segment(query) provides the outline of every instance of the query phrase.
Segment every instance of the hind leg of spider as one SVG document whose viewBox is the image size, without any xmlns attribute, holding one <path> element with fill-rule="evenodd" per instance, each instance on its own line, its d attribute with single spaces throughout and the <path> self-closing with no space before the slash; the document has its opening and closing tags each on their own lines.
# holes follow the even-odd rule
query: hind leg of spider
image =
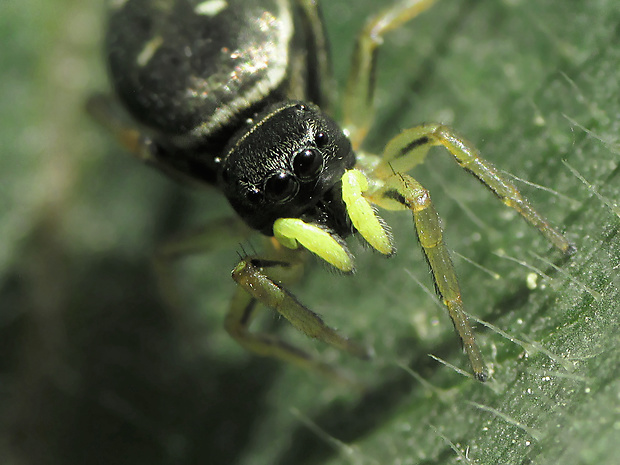
<svg viewBox="0 0 620 465">
<path fill-rule="evenodd" d="M 165 149 L 157 144 L 151 137 L 143 132 L 132 120 L 125 110 L 112 95 L 98 93 L 90 96 L 86 103 L 86 110 L 91 117 L 111 133 L 120 144 L 136 158 L 140 161 L 159 170 L 172 178 L 191 186 L 204 187 L 203 183 L 186 174 L 170 166 L 170 157 L 165 160 L 160 159 Z"/>
<path fill-rule="evenodd" d="M 358 150 L 372 123 L 374 116 L 374 107 L 373 103 L 378 50 L 384 39 L 385 34 L 400 27 L 428 9 L 434 4 L 436 0 L 402 0 L 382 10 L 369 20 L 359 33 L 357 37 L 348 79 L 343 100 L 343 127 L 348 131 L 354 150 Z"/>
<path fill-rule="evenodd" d="M 255 257 L 248 257 L 241 260 L 233 271 L 232 276 L 239 286 L 231 305 L 226 321 L 226 328 L 230 335 L 241 345 L 251 351 L 260 355 L 277 358 L 321 373 L 334 379 L 347 382 L 351 381 L 343 372 L 317 360 L 309 354 L 285 342 L 274 336 L 262 333 L 249 332 L 249 326 L 252 320 L 254 309 L 257 302 L 275 310 L 284 317 L 297 329 L 312 338 L 318 339 L 338 349 L 343 350 L 361 359 L 368 359 L 371 355 L 369 349 L 344 337 L 325 324 L 321 318 L 302 304 L 289 292 L 272 277 L 283 277 L 291 267 L 299 266 L 290 262 L 262 259 Z"/>
<path fill-rule="evenodd" d="M 236 217 L 225 217 L 213 220 L 204 226 L 185 231 L 175 236 L 158 246 L 152 259 L 152 264 L 160 292 L 170 309 L 176 312 L 181 312 L 183 308 L 182 300 L 179 295 L 178 288 L 173 272 L 174 264 L 180 260 L 192 256 L 205 255 L 216 249 L 223 248 L 233 248 L 247 239 L 251 233 L 250 229 Z"/>
<path fill-rule="evenodd" d="M 150 164 L 157 164 L 154 152 L 154 146 L 150 138 L 146 137 L 137 127 L 132 121 L 116 100 L 111 96 L 106 94 L 98 93 L 89 97 L 86 103 L 86 110 L 90 116 L 109 131 L 125 149 L 141 161 Z"/>
<path fill-rule="evenodd" d="M 413 212 L 415 228 L 418 238 L 432 272 L 437 292 L 448 310 L 456 331 L 462 342 L 476 379 L 484 382 L 487 378 L 487 371 L 473 332 L 465 312 L 457 276 L 447 248 L 443 239 L 443 233 L 440 219 L 431 201 L 429 192 L 410 176 L 404 174 L 396 173 L 385 180 L 381 188 L 368 195 L 368 199 L 373 203 L 390 210 L 409 210 Z"/>
<path fill-rule="evenodd" d="M 444 125 L 438 124 L 426 124 L 403 131 L 389 142 L 385 149 L 381 160 L 370 176 L 382 179 L 390 176 L 395 172 L 406 172 L 424 161 L 428 151 L 433 146 L 442 146 L 448 150 L 460 167 L 477 178 L 505 204 L 515 210 L 528 222 L 542 233 L 545 238 L 564 253 L 570 254 L 575 251 L 574 245 L 557 230 L 550 225 L 548 221 L 531 206 L 514 185 L 489 162 L 483 159 L 476 148 L 468 141 L 456 134 L 454 130 Z"/>
</svg>

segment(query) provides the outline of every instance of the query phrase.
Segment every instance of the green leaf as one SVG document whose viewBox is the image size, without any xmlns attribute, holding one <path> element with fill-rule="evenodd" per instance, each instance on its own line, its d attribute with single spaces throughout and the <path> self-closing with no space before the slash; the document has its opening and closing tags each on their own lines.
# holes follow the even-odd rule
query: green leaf
<svg viewBox="0 0 620 465">
<path fill-rule="evenodd" d="M 149 264 L 156 245 L 178 232 L 231 213 L 217 192 L 192 192 L 137 164 L 85 116 L 82 105 L 88 94 L 107 86 L 99 52 L 102 6 L 66 0 L 52 3 L 8 3 L 0 16 L 2 86 L 0 90 L 0 165 L 0 338 L 2 463 L 43 463 L 402 464 L 607 464 L 616 463 L 620 428 L 619 272 L 620 268 L 620 94 L 619 3 L 612 0 L 535 2 L 523 0 L 489 2 L 442 0 L 431 10 L 388 36 L 379 56 L 377 119 L 366 146 L 377 153 L 400 130 L 425 121 L 446 122 L 476 144 L 486 158 L 510 175 L 534 205 L 575 242 L 578 253 L 567 259 L 437 149 L 414 175 L 429 189 L 444 223 L 468 311 L 477 321 L 478 341 L 493 375 L 485 385 L 468 378 L 469 368 L 444 309 L 438 302 L 408 214 L 384 214 L 392 227 L 399 253 L 389 261 L 355 245 L 358 272 L 354 277 L 337 276 L 311 263 L 305 280 L 293 288 L 296 295 L 341 332 L 375 347 L 377 358 L 366 364 L 307 340 L 267 312 L 257 323 L 355 373 L 367 388 L 359 393 L 293 367 L 249 355 L 228 338 L 222 323 L 234 285 L 228 276 L 237 259 L 236 249 L 223 249 L 179 263 L 174 274 L 184 306 L 175 312 L 163 304 Z M 338 81 L 344 83 L 355 32 L 378 7 L 373 0 L 323 1 Z M 243 247 L 261 247 L 258 237 Z"/>
</svg>

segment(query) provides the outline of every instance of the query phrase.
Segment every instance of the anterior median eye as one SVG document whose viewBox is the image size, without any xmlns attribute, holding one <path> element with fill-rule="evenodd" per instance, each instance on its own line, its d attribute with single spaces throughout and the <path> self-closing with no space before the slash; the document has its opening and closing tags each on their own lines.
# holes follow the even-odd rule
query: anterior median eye
<svg viewBox="0 0 620 465">
<path fill-rule="evenodd" d="M 296 176 L 303 180 L 309 180 L 315 178 L 320 172 L 323 166 L 323 158 L 321 153 L 318 149 L 312 148 L 307 148 L 296 154 L 293 160 L 293 170 Z"/>
<path fill-rule="evenodd" d="M 299 186 L 293 175 L 285 171 L 281 171 L 270 176 L 265 182 L 265 194 L 268 200 L 280 202 L 286 201 L 292 197 L 297 193 Z"/>
</svg>

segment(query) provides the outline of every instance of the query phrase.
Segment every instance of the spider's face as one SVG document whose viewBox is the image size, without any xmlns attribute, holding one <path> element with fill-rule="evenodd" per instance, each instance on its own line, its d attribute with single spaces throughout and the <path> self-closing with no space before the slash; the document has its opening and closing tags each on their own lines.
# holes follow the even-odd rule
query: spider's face
<svg viewBox="0 0 620 465">
<path fill-rule="evenodd" d="M 273 107 L 258 117 L 248 129 L 232 143 L 223 162 L 218 182 L 232 206 L 247 224 L 267 235 L 273 235 L 273 223 L 280 218 L 298 218 L 325 226 L 340 235 L 345 236 L 352 232 L 341 194 L 341 180 L 343 173 L 355 165 L 355 157 L 350 142 L 336 123 L 313 105 L 294 102 L 287 102 Z"/>
</svg>

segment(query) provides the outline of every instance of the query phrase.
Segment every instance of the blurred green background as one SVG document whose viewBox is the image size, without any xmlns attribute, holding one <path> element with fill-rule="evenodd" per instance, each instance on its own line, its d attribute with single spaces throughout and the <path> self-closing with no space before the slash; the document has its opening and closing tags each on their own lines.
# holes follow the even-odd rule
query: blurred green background
<svg viewBox="0 0 620 465">
<path fill-rule="evenodd" d="M 568 261 L 440 152 L 414 174 L 430 189 L 442 217 L 469 312 L 490 326 L 478 324 L 479 341 L 494 378 L 484 386 L 427 355 L 432 354 L 468 372 L 468 366 L 444 310 L 433 295 L 430 276 L 414 237 L 410 215 L 384 215 L 393 228 L 400 254 L 388 261 L 355 245 L 359 271 L 354 277 L 338 277 L 316 264 L 295 291 L 299 298 L 347 335 L 375 346 L 377 360 L 366 364 L 307 340 L 267 311 L 260 324 L 352 371 L 368 388 L 356 393 L 288 365 L 250 356 L 229 339 L 221 324 L 234 286 L 229 274 L 238 257 L 234 248 L 180 262 L 174 269 L 185 310 L 172 313 L 161 301 L 149 262 L 156 245 L 178 232 L 231 213 L 218 193 L 195 192 L 173 183 L 131 159 L 83 113 L 83 104 L 90 92 L 107 88 L 100 52 L 103 4 L 95 1 L 57 0 L 53 2 L 4 0 L 0 6 L 0 390 L 0 463 L 5 464 L 449 464 L 613 464 L 620 454 L 620 346 L 619 341 L 620 193 L 620 3 L 615 0 L 552 0 L 442 1 L 432 10 L 389 36 L 380 56 L 377 98 L 379 119 L 368 140 L 368 148 L 377 152 L 399 130 L 427 120 L 449 123 L 476 143 L 486 158 L 521 180 L 515 181 L 532 202 L 578 246 L 578 253 Z M 340 84 L 344 79 L 356 29 L 378 8 L 376 0 L 323 1 Z"/>
</svg>

